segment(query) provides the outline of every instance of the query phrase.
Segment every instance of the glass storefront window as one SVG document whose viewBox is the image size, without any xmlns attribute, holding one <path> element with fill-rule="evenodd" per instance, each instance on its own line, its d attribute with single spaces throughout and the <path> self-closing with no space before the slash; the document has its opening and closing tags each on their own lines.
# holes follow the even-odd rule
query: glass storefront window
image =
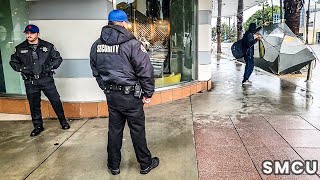
<svg viewBox="0 0 320 180">
<path fill-rule="evenodd" d="M 124 10 L 128 14 L 129 20 L 133 25 L 131 30 L 138 40 L 144 45 L 148 52 L 155 70 L 156 86 L 158 88 L 191 81 L 195 79 L 195 66 L 197 43 L 196 44 L 197 26 L 197 4 L 196 0 L 116 0 L 116 8 Z"/>
<path fill-rule="evenodd" d="M 28 12 L 27 2 L 18 0 L 0 0 L 0 5 L 1 3 L 0 10 L 0 93 L 19 94 L 25 94 L 25 90 L 23 84 L 23 82 L 19 74 L 13 71 L 9 64 L 10 58 L 15 46 L 25 40 L 24 34 L 22 33 L 24 28 L 28 22 L 28 16 L 27 12 Z"/>
</svg>

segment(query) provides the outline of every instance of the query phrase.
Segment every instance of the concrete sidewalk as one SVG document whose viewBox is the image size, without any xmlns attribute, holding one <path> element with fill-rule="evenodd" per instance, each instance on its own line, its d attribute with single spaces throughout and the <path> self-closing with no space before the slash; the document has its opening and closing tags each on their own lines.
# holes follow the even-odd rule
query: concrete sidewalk
<svg viewBox="0 0 320 180">
<path fill-rule="evenodd" d="M 122 152 L 121 175 L 113 176 L 106 170 L 107 119 L 76 120 L 71 122 L 72 128 L 66 131 L 60 130 L 58 121 L 49 120 L 44 123 L 46 129 L 40 136 L 33 138 L 29 137 L 32 128 L 31 121 L 0 121 L 0 179 L 99 179 L 126 179 L 131 180 L 138 179 L 180 180 L 242 179 L 320 179 L 318 175 L 264 175 L 261 171 L 263 160 L 320 160 L 320 109 L 319 92 L 314 92 L 278 77 L 255 70 L 252 76 L 253 85 L 244 87 L 241 84 L 244 66 L 218 56 L 212 62 L 213 91 L 201 93 L 185 99 L 152 107 L 146 109 L 146 124 L 148 144 L 153 155 L 160 157 L 160 166 L 145 176 L 139 174 L 139 166 L 136 161 L 130 137 L 127 128 L 125 132 Z"/>
<path fill-rule="evenodd" d="M 139 166 L 136 161 L 128 129 L 126 127 L 125 131 L 122 155 L 121 174 L 118 176 L 113 176 L 106 170 L 106 156 L 107 128 L 108 120 L 104 119 L 76 120 L 71 122 L 71 129 L 64 131 L 60 129 L 57 121 L 49 120 L 44 123 L 46 130 L 39 136 L 35 138 L 29 137 L 30 130 L 32 130 L 32 126 L 30 122 L 23 121 L 17 122 L 0 122 L 0 149 L 2 153 L 0 153 L 0 179 L 110 179 L 198 179 L 196 158 L 195 153 L 190 99 L 184 99 L 175 104 L 166 105 L 154 107 L 146 110 L 147 116 L 147 120 L 146 124 L 147 132 L 148 144 L 153 155 L 159 156 L 161 161 L 159 167 L 146 176 L 139 175 Z"/>
</svg>

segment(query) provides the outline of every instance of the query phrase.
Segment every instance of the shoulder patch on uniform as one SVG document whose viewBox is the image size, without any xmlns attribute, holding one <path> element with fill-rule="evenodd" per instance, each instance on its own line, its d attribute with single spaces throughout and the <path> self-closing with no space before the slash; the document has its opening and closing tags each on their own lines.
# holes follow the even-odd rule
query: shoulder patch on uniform
<svg viewBox="0 0 320 180">
<path fill-rule="evenodd" d="M 147 53 L 147 51 L 143 45 L 141 43 L 140 49 L 145 53 Z"/>
</svg>

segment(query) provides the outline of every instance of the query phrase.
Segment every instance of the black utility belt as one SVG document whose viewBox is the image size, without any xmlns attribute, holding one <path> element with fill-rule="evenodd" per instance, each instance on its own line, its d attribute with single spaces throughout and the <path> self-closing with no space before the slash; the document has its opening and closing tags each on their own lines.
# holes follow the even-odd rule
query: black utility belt
<svg viewBox="0 0 320 180">
<path fill-rule="evenodd" d="M 48 74 L 34 75 L 33 76 L 22 74 L 24 80 L 37 80 L 41 78 L 49 77 L 49 75 Z"/>
<path fill-rule="evenodd" d="M 106 90 L 113 91 L 127 91 L 132 92 L 134 91 L 134 87 L 136 86 L 132 85 L 129 86 L 125 85 L 107 85 L 106 88 Z"/>
<path fill-rule="evenodd" d="M 110 93 L 112 91 L 122 91 L 123 93 L 123 94 L 127 95 L 131 93 L 132 91 L 134 96 L 135 97 L 140 98 L 142 94 L 142 92 L 141 85 L 139 84 L 135 84 L 137 85 L 106 85 L 106 93 Z"/>
</svg>

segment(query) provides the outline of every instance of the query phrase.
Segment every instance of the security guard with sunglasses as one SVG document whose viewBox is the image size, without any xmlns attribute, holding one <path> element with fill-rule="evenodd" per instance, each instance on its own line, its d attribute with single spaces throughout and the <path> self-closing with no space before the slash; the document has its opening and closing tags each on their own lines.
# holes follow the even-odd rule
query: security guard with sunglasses
<svg viewBox="0 0 320 180">
<path fill-rule="evenodd" d="M 23 79 L 25 84 L 26 92 L 29 103 L 34 129 L 29 136 L 37 136 L 44 130 L 42 117 L 41 110 L 41 90 L 46 95 L 50 102 L 60 122 L 61 126 L 63 130 L 69 129 L 70 127 L 65 117 L 63 107 L 53 79 L 54 69 L 57 69 L 60 65 L 62 61 L 60 54 L 56 49 L 54 45 L 39 38 L 39 28 L 35 25 L 30 24 L 26 26 L 25 31 L 26 40 L 15 48 L 14 52 L 11 56 L 10 64 L 13 69 L 14 70 L 21 73 Z"/>
<path fill-rule="evenodd" d="M 143 108 L 144 103 L 149 103 L 154 91 L 154 70 L 147 52 L 143 45 L 137 40 L 131 32 L 127 29 L 129 25 L 127 16 L 125 12 L 121 10 L 114 10 L 110 12 L 108 18 L 110 24 L 102 28 L 101 36 L 92 46 L 90 56 L 90 61 L 93 74 L 97 81 L 99 86 L 105 93 L 107 98 L 109 115 L 109 120 L 108 143 L 107 147 L 108 155 L 108 168 L 113 175 L 120 174 L 121 151 L 123 132 L 126 121 L 130 129 L 130 132 L 137 160 L 140 165 L 140 174 L 146 174 L 159 165 L 159 157 L 153 157 L 148 149 L 145 132 L 145 116 Z"/>
</svg>

